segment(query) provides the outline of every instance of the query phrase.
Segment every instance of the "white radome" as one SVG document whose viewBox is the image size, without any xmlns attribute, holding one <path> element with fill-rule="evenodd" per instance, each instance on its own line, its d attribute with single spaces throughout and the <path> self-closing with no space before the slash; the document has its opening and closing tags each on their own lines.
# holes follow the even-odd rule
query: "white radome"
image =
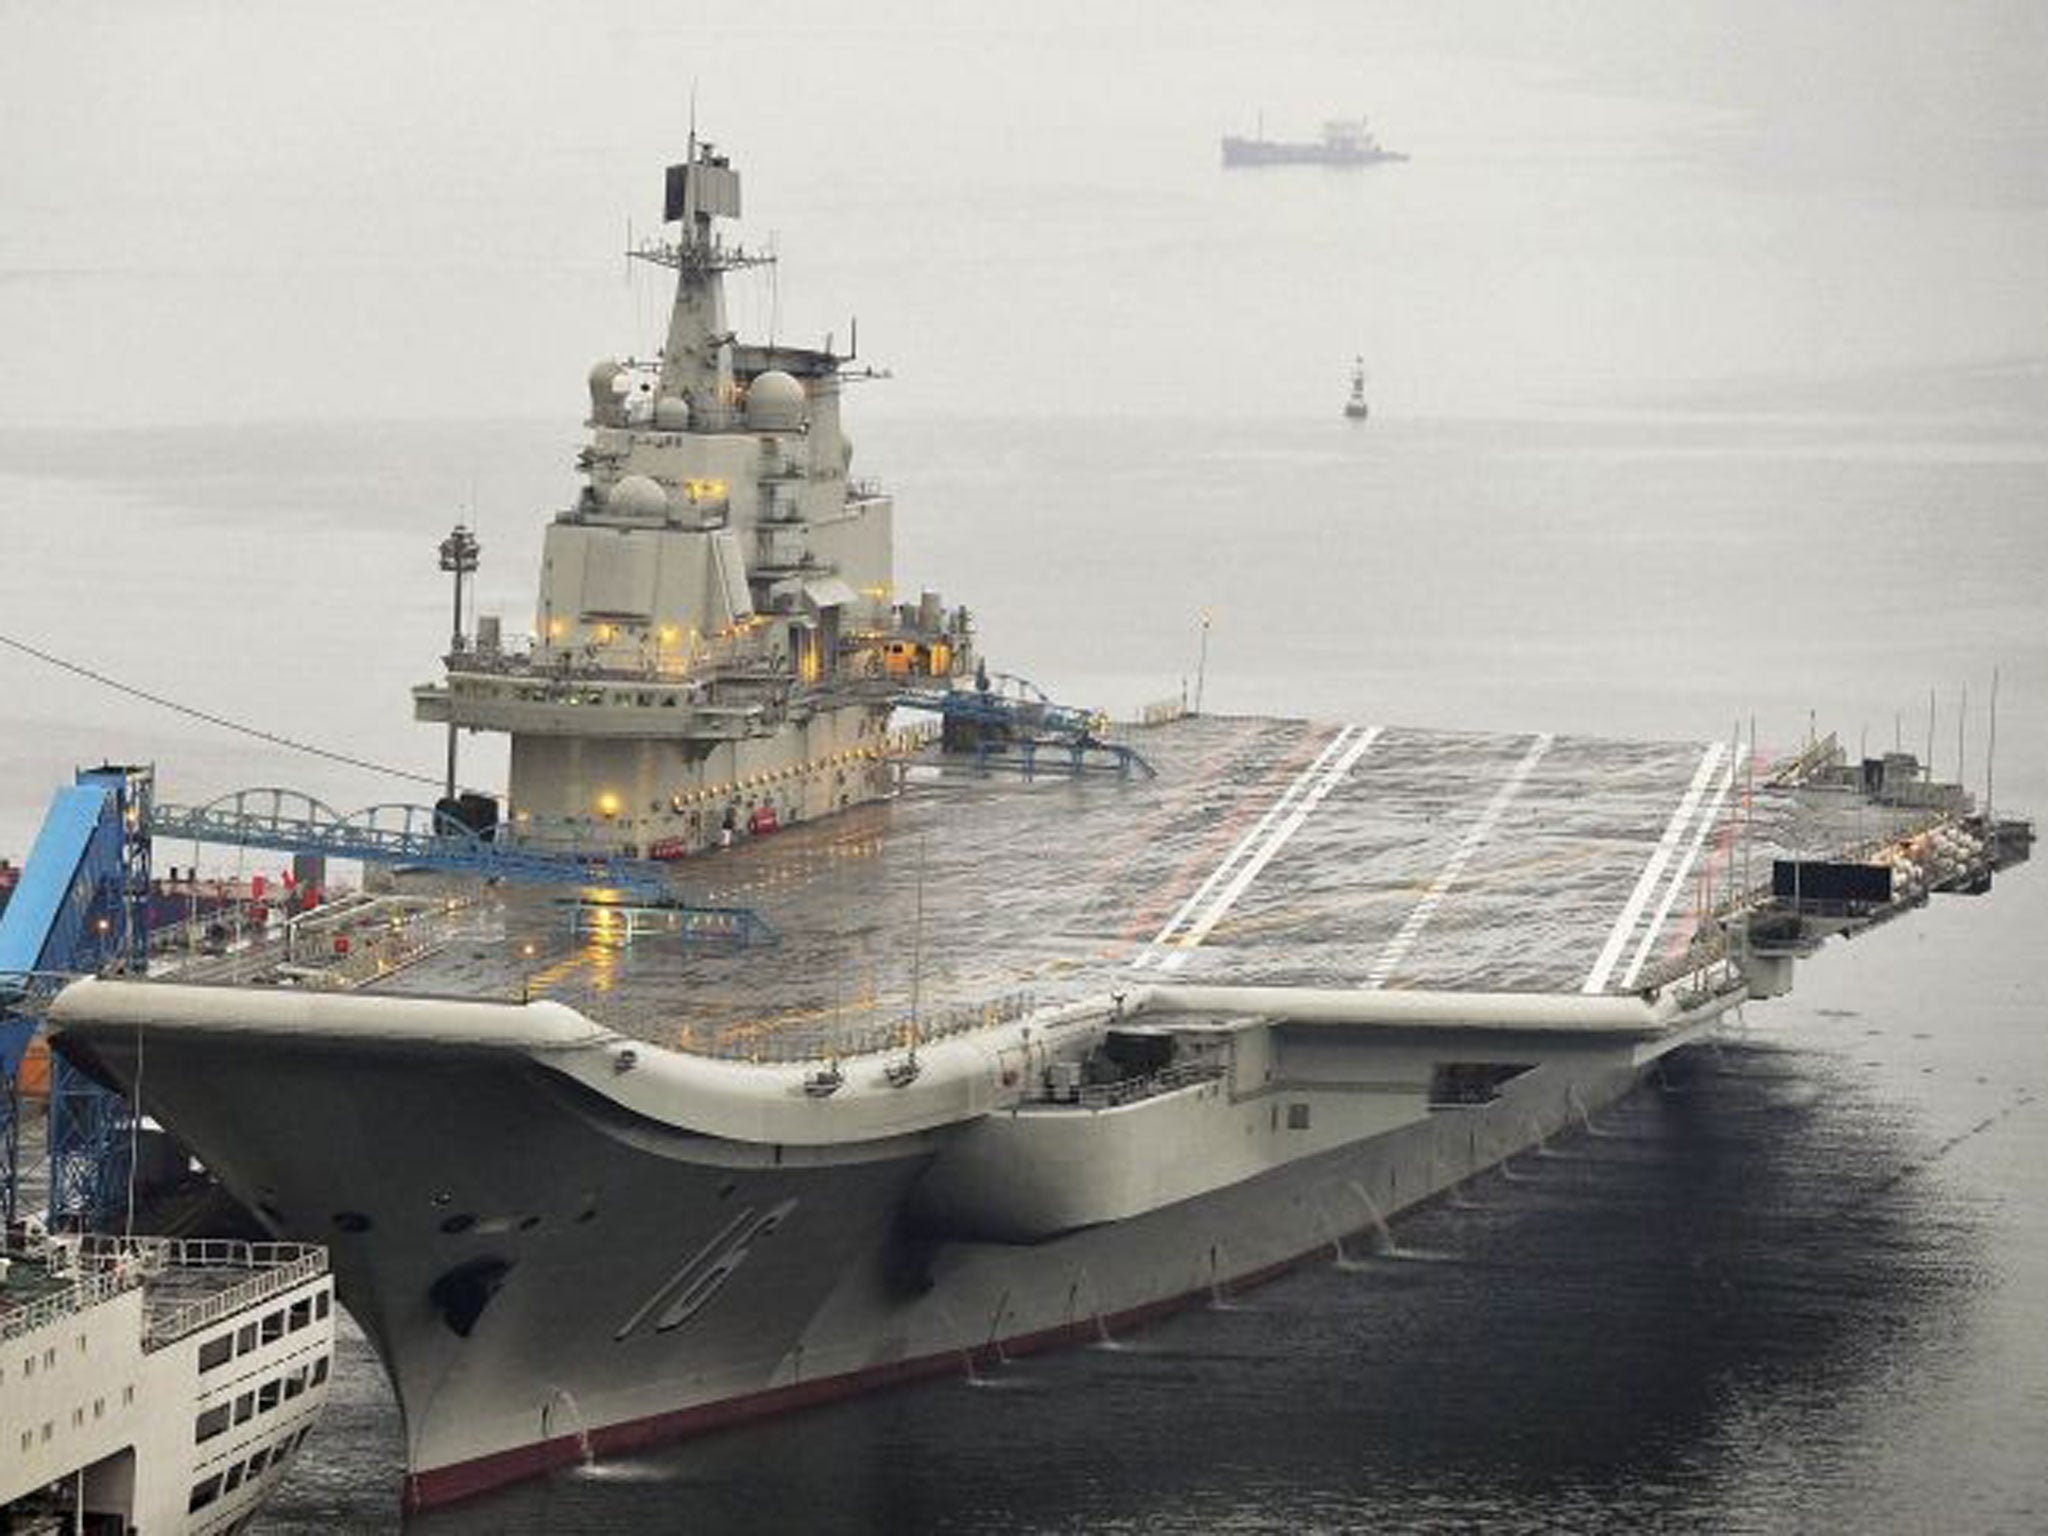
<svg viewBox="0 0 2048 1536">
<path fill-rule="evenodd" d="M 649 476 L 634 474 L 622 477 L 611 488 L 605 500 L 608 511 L 621 516 L 650 517 L 665 515 L 669 508 L 668 493 Z"/>
<path fill-rule="evenodd" d="M 748 387 L 745 408 L 746 423 L 749 428 L 759 430 L 795 430 L 803 424 L 807 401 L 803 386 L 794 376 L 779 370 L 767 370 L 756 376 Z"/>
</svg>

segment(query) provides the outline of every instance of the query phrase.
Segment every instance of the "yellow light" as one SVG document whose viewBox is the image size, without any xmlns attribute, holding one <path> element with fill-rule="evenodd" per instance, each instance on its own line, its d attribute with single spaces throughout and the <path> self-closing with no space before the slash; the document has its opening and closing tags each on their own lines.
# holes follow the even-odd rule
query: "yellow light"
<svg viewBox="0 0 2048 1536">
<path fill-rule="evenodd" d="M 565 632 L 566 626 L 564 621 L 559 619 L 551 619 L 547 625 L 548 634 L 551 639 L 559 639 Z"/>
<path fill-rule="evenodd" d="M 614 792 L 606 791 L 599 795 L 596 802 L 599 813 L 607 818 L 616 817 L 621 809 L 620 797 Z"/>
</svg>

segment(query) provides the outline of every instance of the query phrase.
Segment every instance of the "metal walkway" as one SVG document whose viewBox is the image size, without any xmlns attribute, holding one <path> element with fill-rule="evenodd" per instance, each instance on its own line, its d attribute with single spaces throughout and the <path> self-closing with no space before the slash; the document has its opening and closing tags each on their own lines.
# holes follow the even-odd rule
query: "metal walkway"
<svg viewBox="0 0 2048 1536">
<path fill-rule="evenodd" d="M 662 864 L 620 857 L 552 851 L 479 835 L 474 829 L 432 807 L 385 803 L 344 815 L 301 791 L 273 787 L 243 789 L 196 808 L 157 804 L 149 817 L 149 833 L 156 838 L 258 848 L 380 863 L 401 864 L 475 877 L 532 883 L 598 886 L 649 902 L 673 901 L 676 895 Z"/>
</svg>

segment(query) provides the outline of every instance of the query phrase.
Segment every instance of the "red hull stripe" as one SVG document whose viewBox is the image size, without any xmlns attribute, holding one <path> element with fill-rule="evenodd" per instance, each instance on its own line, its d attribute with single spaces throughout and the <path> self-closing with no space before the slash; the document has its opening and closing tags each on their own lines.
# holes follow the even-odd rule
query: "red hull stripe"
<svg viewBox="0 0 2048 1536">
<path fill-rule="evenodd" d="M 589 1452 L 600 1456 L 628 1453 L 751 1420 L 820 1404 L 872 1390 L 999 1362 L 1002 1357 L 1035 1353 L 1097 1338 L 1102 1329 L 1136 1326 L 1213 1299 L 1211 1290 L 1196 1290 L 1113 1314 L 1099 1321 L 1094 1317 L 1004 1339 L 998 1343 L 958 1349 L 796 1383 L 751 1394 L 600 1427 L 589 1431 Z M 417 1510 L 448 1504 L 582 1460 L 584 1445 L 573 1433 L 407 1476 L 404 1507 Z M 1222 1288 L 1226 1293 L 1248 1288 L 1276 1277 L 1322 1249 L 1317 1249 L 1232 1279 Z"/>
</svg>

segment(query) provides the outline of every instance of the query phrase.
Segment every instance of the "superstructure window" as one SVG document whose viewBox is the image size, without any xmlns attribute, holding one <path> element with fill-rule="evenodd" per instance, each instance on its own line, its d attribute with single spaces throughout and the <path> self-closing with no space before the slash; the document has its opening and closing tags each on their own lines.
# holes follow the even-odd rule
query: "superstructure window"
<svg viewBox="0 0 2048 1536">
<path fill-rule="evenodd" d="M 217 1474 L 196 1485 L 192 1488 L 188 1505 L 188 1513 L 198 1511 L 211 1505 L 219 1496 L 223 1479 Z"/>
<path fill-rule="evenodd" d="M 230 1425 L 231 1405 L 223 1403 L 199 1413 L 195 1421 L 195 1443 L 203 1443 L 225 1432 Z"/>
<path fill-rule="evenodd" d="M 293 1302 L 289 1311 L 289 1326 L 292 1331 L 297 1331 L 308 1326 L 312 1318 L 312 1302 L 309 1296 Z"/>
<path fill-rule="evenodd" d="M 252 1322 L 241 1327 L 237 1334 L 237 1353 L 246 1354 L 258 1347 L 258 1325 Z"/>
<path fill-rule="evenodd" d="M 232 1334 L 223 1334 L 201 1343 L 198 1354 L 198 1370 L 203 1373 L 214 1369 L 226 1363 L 234 1356 L 234 1342 Z"/>
<path fill-rule="evenodd" d="M 1311 1106 L 1305 1102 L 1294 1102 L 1287 1105 L 1287 1125 L 1290 1130 L 1305 1130 L 1311 1127 Z"/>
</svg>

